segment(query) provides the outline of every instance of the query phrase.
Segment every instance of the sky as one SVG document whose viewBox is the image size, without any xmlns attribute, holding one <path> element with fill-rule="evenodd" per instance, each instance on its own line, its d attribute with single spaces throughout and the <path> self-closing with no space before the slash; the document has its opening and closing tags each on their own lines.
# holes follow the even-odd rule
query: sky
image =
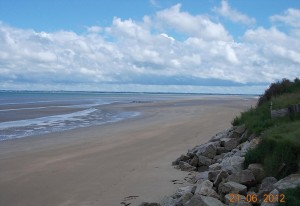
<svg viewBox="0 0 300 206">
<path fill-rule="evenodd" d="M 28 0 L 0 0 L 0 90 L 62 90 L 85 91 L 138 92 L 169 92 L 247 94 L 261 94 L 272 82 L 287 78 L 292 80 L 300 76 L 300 0 L 290 0 L 263 1 L 257 0 L 186 0 L 182 1 L 166 0 Z"/>
</svg>

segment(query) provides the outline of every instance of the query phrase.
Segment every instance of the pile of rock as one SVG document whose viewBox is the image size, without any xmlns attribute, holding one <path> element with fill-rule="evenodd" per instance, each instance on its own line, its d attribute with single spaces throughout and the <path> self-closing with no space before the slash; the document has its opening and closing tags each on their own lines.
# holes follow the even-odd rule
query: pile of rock
<svg viewBox="0 0 300 206">
<path fill-rule="evenodd" d="M 254 148 L 259 143 L 259 139 L 253 135 L 248 137 L 245 126 L 238 126 L 217 134 L 207 143 L 197 146 L 191 150 L 190 149 L 186 155 L 182 155 L 172 163 L 175 167 L 184 171 L 194 171 L 194 176 L 191 183 L 194 185 L 179 188 L 174 195 L 164 198 L 160 205 L 167 206 L 192 206 L 201 205 L 205 206 L 238 205 L 260 205 L 264 206 L 269 205 L 277 205 L 280 200 L 280 195 L 283 190 L 289 188 L 293 188 L 300 184 L 300 174 L 295 174 L 278 181 L 273 177 L 266 177 L 262 164 L 251 164 L 244 170 L 244 165 L 245 155 L 249 149 Z M 271 194 L 278 199 L 264 202 L 264 194 Z"/>
</svg>

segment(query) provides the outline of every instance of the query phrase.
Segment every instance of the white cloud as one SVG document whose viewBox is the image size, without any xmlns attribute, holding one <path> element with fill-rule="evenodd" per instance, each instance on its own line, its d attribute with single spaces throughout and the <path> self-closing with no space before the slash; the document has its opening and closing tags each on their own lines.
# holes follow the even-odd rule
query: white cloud
<svg viewBox="0 0 300 206">
<path fill-rule="evenodd" d="M 92 27 L 87 27 L 87 31 L 93 33 L 98 33 L 102 31 L 102 28 L 98 26 L 90 26 Z"/>
<path fill-rule="evenodd" d="M 288 9 L 282 14 L 284 15 L 274 15 L 270 17 L 270 20 L 273 22 L 281 22 L 287 25 L 294 27 L 300 27 L 300 10 L 291 8 L 289 9 Z"/>
<path fill-rule="evenodd" d="M 149 0 L 150 4 L 155 7 L 157 8 L 161 7 L 160 6 L 158 2 L 158 0 Z"/>
<path fill-rule="evenodd" d="M 209 40 L 218 40 L 227 41 L 231 39 L 230 35 L 228 33 L 222 24 L 211 21 L 207 16 L 196 15 L 194 16 L 186 12 L 181 12 L 181 3 L 176 5 L 170 8 L 157 12 L 157 18 L 160 23 L 164 26 L 168 26 L 182 33 L 189 35 L 195 36 Z"/>
<path fill-rule="evenodd" d="M 39 88 L 79 90 L 126 91 L 157 91 L 210 92 L 214 88 L 218 92 L 216 85 L 222 84 L 225 91 L 241 91 L 246 88 L 253 93 L 258 93 L 263 86 L 240 87 L 235 85 L 251 83 L 260 84 L 284 78 L 294 78 L 300 75 L 300 39 L 275 27 L 267 28 L 261 27 L 247 30 L 239 42 L 235 41 L 221 23 L 212 21 L 206 15 L 193 15 L 187 12 L 182 12 L 179 4 L 170 8 L 162 10 L 151 16 L 146 16 L 140 21 L 115 17 L 110 26 L 99 30 L 97 26 L 87 27 L 87 32 L 80 34 L 66 31 L 50 32 L 42 32 L 20 29 L 0 23 L 0 89 L 14 88 L 18 89 Z M 183 40 L 178 40 L 172 30 L 187 37 Z M 206 79 L 211 79 L 213 87 L 203 87 L 206 83 Z M 252 92 L 257 88 L 257 92 Z"/>
<path fill-rule="evenodd" d="M 255 18 L 252 18 L 230 7 L 227 0 L 223 0 L 221 1 L 221 5 L 220 7 L 216 7 L 212 10 L 214 11 L 218 14 L 222 16 L 231 20 L 232 22 L 239 23 L 247 25 L 252 25 L 256 23 L 256 22 Z"/>
</svg>

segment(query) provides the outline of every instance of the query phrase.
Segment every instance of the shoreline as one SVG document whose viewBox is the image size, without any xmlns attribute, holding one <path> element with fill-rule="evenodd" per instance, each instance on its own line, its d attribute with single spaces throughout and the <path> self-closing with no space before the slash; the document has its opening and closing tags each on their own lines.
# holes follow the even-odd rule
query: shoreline
<svg viewBox="0 0 300 206">
<path fill-rule="evenodd" d="M 4 142 L 0 142 L 0 204 L 7 205 L 70 205 L 97 205 L 101 203 L 105 205 L 120 205 L 122 201 L 136 205 L 145 201 L 159 201 L 163 196 L 173 194 L 179 186 L 185 185 L 186 172 L 174 170 L 170 163 L 177 156 L 194 145 L 207 142 L 210 136 L 228 127 L 232 118 L 255 103 L 257 99 L 245 100 L 236 97 L 228 100 L 205 100 L 201 99 L 144 103 L 135 103 L 124 105 L 115 105 L 113 109 L 125 111 L 135 109 L 142 112 L 140 116 L 118 122 L 54 133 Z M 177 184 L 173 184 L 172 180 L 178 180 Z"/>
</svg>

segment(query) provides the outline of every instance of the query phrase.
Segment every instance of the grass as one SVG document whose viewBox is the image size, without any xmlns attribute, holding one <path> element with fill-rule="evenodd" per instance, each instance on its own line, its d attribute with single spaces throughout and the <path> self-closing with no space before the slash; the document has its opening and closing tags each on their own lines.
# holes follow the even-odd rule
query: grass
<svg viewBox="0 0 300 206">
<path fill-rule="evenodd" d="M 282 178 L 292 173 L 297 171 L 298 167 L 298 163 L 300 147 L 300 121 L 296 121 L 291 123 L 284 123 L 266 130 L 262 136 L 262 140 L 258 146 L 247 153 L 245 157 L 245 168 L 247 168 L 249 164 L 254 163 L 262 163 L 264 167 L 265 171 L 268 176 L 273 176 L 277 178 Z"/>
<path fill-rule="evenodd" d="M 261 132 L 270 127 L 274 124 L 272 119 L 271 119 L 269 107 L 267 103 L 265 103 L 259 107 L 253 108 L 246 112 L 241 113 L 241 116 L 237 117 L 232 121 L 232 126 L 236 126 L 244 124 L 248 130 L 248 134 L 252 134 L 253 133 L 257 135 L 259 135 Z"/>
<path fill-rule="evenodd" d="M 262 163 L 268 176 L 274 176 L 278 178 L 284 177 L 298 170 L 298 162 L 300 158 L 300 114 L 292 117 L 288 116 L 279 118 L 271 118 L 270 109 L 271 100 L 273 105 L 273 109 L 279 109 L 288 107 L 288 106 L 300 103 L 300 80 L 296 78 L 294 82 L 285 79 L 280 82 L 271 84 L 270 88 L 266 90 L 263 96 L 261 96 L 256 107 L 242 113 L 232 121 L 232 125 L 235 126 L 245 124 L 248 135 L 255 134 L 261 137 L 261 141 L 256 148 L 249 151 L 248 152 L 245 157 L 245 167 L 252 163 Z"/>
<path fill-rule="evenodd" d="M 278 109 L 285 108 L 291 105 L 298 104 L 300 103 L 300 92 L 296 92 L 294 93 L 290 93 L 284 94 L 275 98 L 272 99 L 273 109 Z"/>
</svg>

